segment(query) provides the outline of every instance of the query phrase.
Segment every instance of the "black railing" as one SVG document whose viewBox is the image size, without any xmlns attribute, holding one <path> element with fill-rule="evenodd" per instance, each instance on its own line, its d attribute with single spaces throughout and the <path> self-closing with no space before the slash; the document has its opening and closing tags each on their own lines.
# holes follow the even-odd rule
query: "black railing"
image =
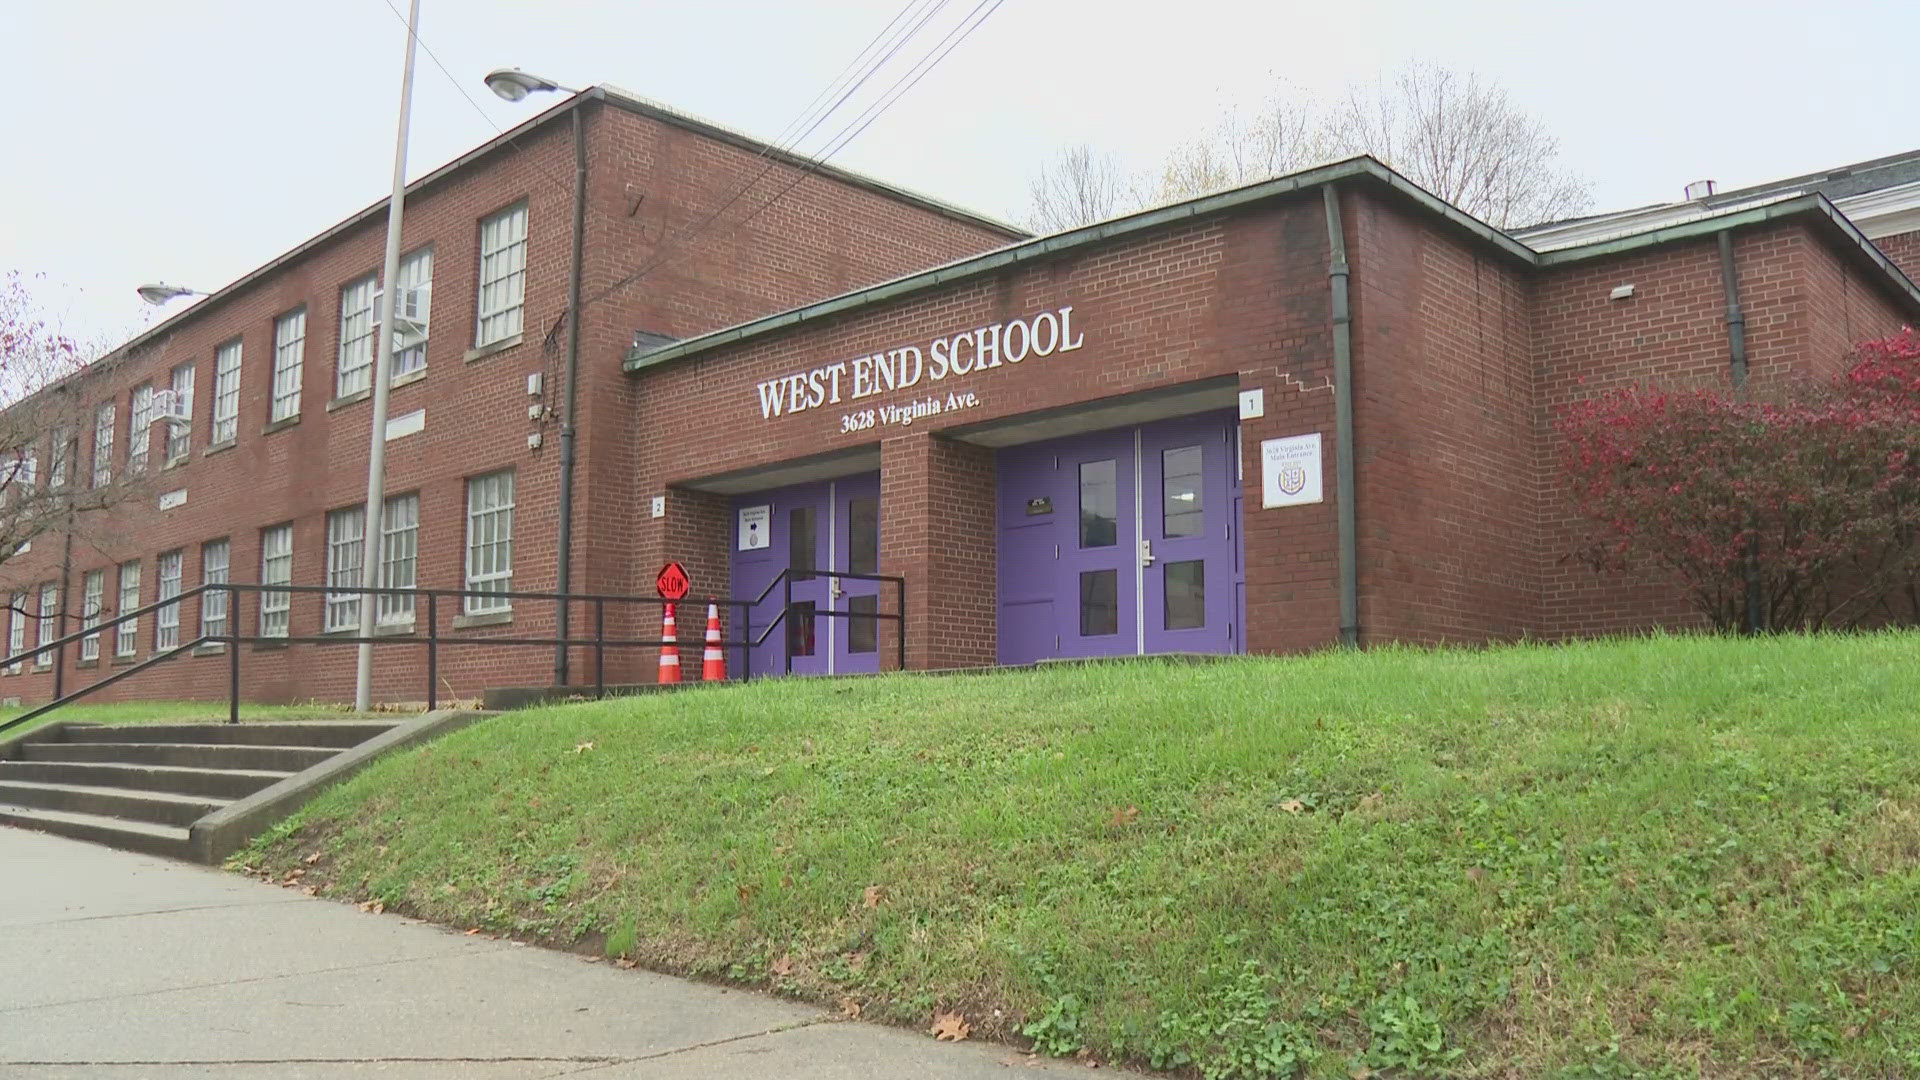
<svg viewBox="0 0 1920 1080">
<path fill-rule="evenodd" d="M 606 696 L 606 650 L 705 645 L 704 637 L 612 638 L 606 635 L 607 606 L 652 608 L 659 617 L 670 604 L 712 604 L 729 612 L 739 636 L 716 642 L 725 651 L 737 650 L 741 658 L 739 682 L 751 680 L 753 650 L 762 646 L 793 610 L 791 571 L 783 571 L 753 601 L 696 597 L 681 601 L 633 595 L 234 583 L 202 584 L 171 597 L 107 617 L 74 632 L 0 660 L 0 666 L 15 667 L 51 652 L 57 664 L 67 645 L 95 637 L 102 657 L 118 626 L 170 608 L 184 614 L 184 601 L 220 594 L 226 598 L 225 633 L 205 633 L 156 652 L 90 684 L 59 695 L 49 702 L 0 723 L 1 733 L 204 646 L 223 645 L 228 659 L 228 723 L 238 723 L 241 700 L 241 645 L 361 645 L 425 648 L 427 709 L 437 708 L 439 697 L 439 654 L 442 646 L 534 646 L 592 649 L 594 661 L 594 698 Z M 411 598 L 415 615 L 424 600 L 426 629 L 395 629 L 369 637 L 341 630 L 317 634 L 242 634 L 242 595 L 287 597 L 288 630 L 292 620 L 291 596 L 318 594 L 329 600 L 350 598 L 362 604 L 376 597 Z M 527 601 L 591 607 L 593 631 L 592 637 L 546 637 L 444 634 L 440 630 L 440 600 L 459 600 L 463 614 L 484 616 L 498 609 L 465 612 L 467 599 L 498 602 Z M 894 584 L 896 592 L 896 612 L 815 611 L 814 616 L 892 621 L 897 625 L 897 662 L 905 668 L 904 578 L 818 570 L 799 572 L 821 577 Z M 756 637 L 751 634 L 751 611 L 784 585 L 782 609 Z M 791 649 L 782 649 L 787 672 L 791 672 Z M 254 604 L 252 624 L 260 623 L 260 604 Z M 411 619 L 386 624 L 409 628 Z"/>
</svg>

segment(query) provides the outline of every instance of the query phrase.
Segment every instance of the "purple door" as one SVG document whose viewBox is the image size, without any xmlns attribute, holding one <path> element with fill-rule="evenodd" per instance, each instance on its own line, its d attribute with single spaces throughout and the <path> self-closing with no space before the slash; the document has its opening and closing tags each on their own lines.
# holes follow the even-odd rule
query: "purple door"
<svg viewBox="0 0 1920 1080">
<path fill-rule="evenodd" d="M 1243 576 L 1238 539 L 1237 425 L 1229 414 L 1209 414 L 1003 450 L 999 457 L 1000 587 L 999 660 L 1010 665 L 1043 659 L 1179 652 L 1233 653 L 1241 648 L 1237 631 Z"/>
<path fill-rule="evenodd" d="M 736 501 L 738 524 L 732 563 L 733 595 L 750 601 L 775 582 L 781 571 L 790 569 L 792 611 L 751 658 L 754 676 L 785 672 L 789 658 L 794 674 L 838 674 L 878 671 L 877 622 L 879 591 L 875 582 L 841 580 L 829 571 L 869 574 L 878 573 L 879 481 L 877 473 L 741 496 Z M 757 639 L 778 617 L 788 593 L 776 584 L 763 602 L 750 611 L 749 635 Z"/>
</svg>

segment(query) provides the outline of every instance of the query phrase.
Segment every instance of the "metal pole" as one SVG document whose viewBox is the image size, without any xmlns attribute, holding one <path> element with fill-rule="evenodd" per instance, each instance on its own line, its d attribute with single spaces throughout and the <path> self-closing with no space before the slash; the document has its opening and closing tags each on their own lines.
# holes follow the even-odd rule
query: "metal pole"
<svg viewBox="0 0 1920 1080">
<path fill-rule="evenodd" d="M 1330 248 L 1329 272 L 1335 395 L 1336 487 L 1337 506 L 1339 635 L 1344 647 L 1358 647 L 1360 635 L 1358 608 L 1356 501 L 1351 336 L 1350 275 L 1338 192 L 1331 183 L 1322 188 Z"/>
<path fill-rule="evenodd" d="M 437 650 L 438 642 L 436 593 L 429 592 L 427 596 L 428 626 L 428 653 L 427 672 L 428 678 L 427 699 L 429 712 L 437 709 Z"/>
<path fill-rule="evenodd" d="M 375 356 L 367 492 L 363 516 L 362 585 L 365 590 L 378 587 L 384 503 L 384 461 L 398 266 L 400 253 L 407 149 L 420 0 L 410 2 L 395 154 L 379 308 L 380 332 Z M 355 709 L 365 713 L 371 706 L 373 644 L 364 639 L 358 647 Z M 376 597 L 363 591 L 359 599 L 359 637 L 372 639 L 376 624 Z"/>
<path fill-rule="evenodd" d="M 240 708 L 241 690 L 238 624 L 240 616 L 237 590 L 230 583 L 226 588 L 228 640 L 225 645 L 229 652 L 229 724 L 240 723 Z M 201 603 L 203 607 L 206 602 L 208 594 L 202 594 Z"/>
<path fill-rule="evenodd" d="M 557 547 L 557 591 L 563 595 L 571 593 L 571 550 L 573 494 L 576 452 L 576 426 L 577 376 L 580 342 L 580 318 L 587 168 L 587 153 L 582 110 L 577 104 L 572 113 L 576 163 L 568 308 L 568 339 L 564 383 L 564 411 L 561 421 L 560 440 L 559 517 Z M 559 603 L 557 635 L 564 642 L 557 647 L 555 663 L 555 685 L 564 687 L 569 682 L 569 653 L 564 641 L 570 636 L 568 602 L 564 599 Z"/>
</svg>

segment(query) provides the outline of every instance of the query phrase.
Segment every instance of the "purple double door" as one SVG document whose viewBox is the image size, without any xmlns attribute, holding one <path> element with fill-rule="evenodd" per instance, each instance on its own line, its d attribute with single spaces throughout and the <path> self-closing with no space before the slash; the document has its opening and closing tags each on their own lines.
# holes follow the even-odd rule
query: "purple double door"
<svg viewBox="0 0 1920 1080">
<path fill-rule="evenodd" d="M 786 620 L 751 657 L 754 676 L 784 673 L 789 657 L 794 674 L 842 674 L 878 672 L 878 582 L 839 579 L 828 572 L 878 574 L 879 557 L 879 475 L 872 473 L 737 497 L 737 523 L 731 567 L 733 596 L 753 600 L 785 570 L 790 570 L 792 609 Z M 749 611 L 749 638 L 757 638 L 779 615 L 787 594 L 777 584 L 764 601 Z"/>
<path fill-rule="evenodd" d="M 1241 652 L 1244 598 L 1236 419 L 1230 414 L 1206 414 L 1004 449 L 998 457 L 999 581 L 998 658 L 1005 665 L 1046 659 L 1187 652 Z"/>
</svg>

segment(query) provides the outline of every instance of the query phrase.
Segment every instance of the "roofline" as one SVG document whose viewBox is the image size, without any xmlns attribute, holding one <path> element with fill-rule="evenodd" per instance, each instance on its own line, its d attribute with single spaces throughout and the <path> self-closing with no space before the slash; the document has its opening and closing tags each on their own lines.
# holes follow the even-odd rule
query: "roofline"
<svg viewBox="0 0 1920 1080">
<path fill-rule="evenodd" d="M 620 88 L 602 84 L 590 87 L 534 116 L 413 181 L 403 191 L 405 201 L 481 159 L 594 101 L 685 129 L 844 182 L 1016 238 L 1031 235 L 1019 227 L 850 170 L 786 150 L 733 129 L 667 107 Z M 165 334 L 169 334 L 287 264 L 384 213 L 391 196 L 384 197 L 263 264 L 183 310 L 145 330 L 54 385 L 95 372 L 110 370 L 138 349 Z"/>
<path fill-rule="evenodd" d="M 931 288 L 1138 233 L 1350 179 L 1365 179 L 1383 184 L 1524 265 L 1537 265 L 1537 257 L 1529 248 L 1417 186 L 1370 156 L 1362 156 L 1010 245 L 831 298 L 701 335 L 643 354 L 629 351 L 623 367 L 631 373 L 721 346 Z"/>
<path fill-rule="evenodd" d="M 1862 260 L 1881 272 L 1883 286 L 1920 313 L 1920 289 L 1823 195 L 1813 193 L 1594 243 L 1540 253 L 1431 194 L 1371 157 L 1364 156 L 1019 243 L 688 339 L 646 353 L 630 348 L 622 367 L 628 372 L 642 371 L 765 334 L 844 313 L 906 295 L 1167 225 L 1345 180 L 1364 179 L 1379 182 L 1494 247 L 1501 254 L 1531 268 L 1547 269 L 1805 214 L 1816 214 L 1849 240 Z"/>
</svg>

